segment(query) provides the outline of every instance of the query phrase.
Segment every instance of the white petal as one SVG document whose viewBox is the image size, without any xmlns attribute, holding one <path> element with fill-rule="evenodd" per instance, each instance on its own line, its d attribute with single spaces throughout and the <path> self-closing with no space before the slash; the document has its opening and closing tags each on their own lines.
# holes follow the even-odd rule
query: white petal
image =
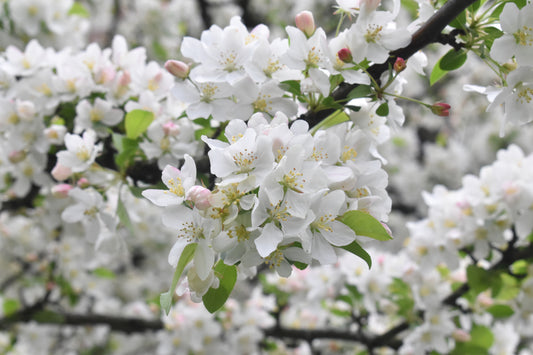
<svg viewBox="0 0 533 355">
<path fill-rule="evenodd" d="M 261 234 L 254 242 L 256 246 L 258 252 L 260 256 L 265 257 L 269 256 L 273 251 L 277 249 L 278 244 L 283 240 L 283 233 L 276 227 L 272 223 L 268 223 L 263 229 Z"/>
<path fill-rule="evenodd" d="M 196 269 L 198 277 L 203 281 L 206 280 L 209 275 L 211 270 L 214 263 L 214 259 L 215 255 L 213 251 L 209 246 L 205 240 L 201 240 L 198 244 L 198 246 L 196 249 L 194 259 L 194 265 Z"/>
</svg>

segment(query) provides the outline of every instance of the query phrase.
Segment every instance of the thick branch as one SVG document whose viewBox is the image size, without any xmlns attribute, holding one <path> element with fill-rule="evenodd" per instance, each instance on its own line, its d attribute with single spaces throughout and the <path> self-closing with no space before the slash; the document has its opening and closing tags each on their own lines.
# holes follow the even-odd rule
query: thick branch
<svg viewBox="0 0 533 355">
<path fill-rule="evenodd" d="M 389 60 L 384 63 L 372 65 L 368 70 L 369 73 L 374 79 L 379 80 L 380 76 L 391 67 L 398 56 L 406 60 L 418 51 L 433 42 L 438 42 L 441 37 L 441 33 L 447 25 L 469 6 L 477 0 L 448 0 L 432 17 L 413 34 L 410 44 L 406 47 L 394 51 L 390 53 Z M 328 109 L 316 112 L 308 112 L 299 117 L 308 122 L 311 127 L 315 125 L 335 111 L 335 109 Z M 342 83 L 331 95 L 336 101 L 347 99 L 349 92 L 359 85 Z"/>
<path fill-rule="evenodd" d="M 210 5 L 207 0 L 198 0 L 198 5 L 203 23 L 205 29 L 209 28 L 212 24 L 212 19 L 209 13 L 209 7 Z"/>
</svg>

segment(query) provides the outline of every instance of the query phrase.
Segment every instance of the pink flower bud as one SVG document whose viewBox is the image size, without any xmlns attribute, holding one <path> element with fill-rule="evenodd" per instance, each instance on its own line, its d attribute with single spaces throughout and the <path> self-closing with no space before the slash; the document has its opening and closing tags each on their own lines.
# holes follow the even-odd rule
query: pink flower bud
<svg viewBox="0 0 533 355">
<path fill-rule="evenodd" d="M 20 162 L 24 160 L 25 159 L 27 155 L 25 151 L 21 150 L 17 151 L 13 151 L 9 153 L 8 158 L 10 162 L 15 164 Z"/>
<path fill-rule="evenodd" d="M 435 114 L 442 117 L 446 117 L 449 116 L 449 109 L 452 107 L 448 104 L 438 102 L 440 103 L 436 103 L 431 106 L 431 111 Z"/>
<path fill-rule="evenodd" d="M 86 188 L 90 186 L 90 184 L 88 180 L 86 178 L 82 177 L 77 182 L 77 186 L 81 188 Z"/>
<path fill-rule="evenodd" d="M 70 168 L 59 164 L 60 163 L 56 163 L 55 167 L 52 169 L 51 173 L 54 178 L 58 181 L 62 181 L 67 179 L 67 178 L 71 176 L 72 172 Z"/>
<path fill-rule="evenodd" d="M 307 37 L 311 37 L 313 34 L 315 30 L 315 25 L 313 15 L 311 12 L 306 10 L 301 12 L 296 15 L 295 20 L 296 27 L 306 34 Z"/>
<path fill-rule="evenodd" d="M 203 210 L 211 206 L 211 191 L 203 186 L 195 185 L 190 188 L 187 194 L 187 199 L 193 202 L 198 209 Z"/>
<path fill-rule="evenodd" d="M 127 87 L 131 82 L 131 76 L 128 71 L 124 71 L 120 77 L 118 82 L 120 86 L 125 87 Z"/>
<path fill-rule="evenodd" d="M 57 198 L 66 198 L 68 195 L 69 191 L 73 188 L 71 185 L 67 184 L 59 184 L 54 186 L 53 186 L 51 190 L 53 196 Z"/>
<path fill-rule="evenodd" d="M 183 79 L 187 78 L 188 75 L 190 70 L 189 66 L 185 63 L 181 61 L 175 60 L 168 60 L 164 65 L 165 69 L 170 73 L 176 77 Z"/>
<path fill-rule="evenodd" d="M 351 52 L 349 48 L 341 48 L 343 49 L 339 50 L 337 54 L 339 59 L 344 62 L 347 63 L 352 63 L 353 61 L 353 57 Z"/>
<path fill-rule="evenodd" d="M 177 136 L 180 132 L 180 128 L 173 122 L 168 122 L 163 125 L 163 130 L 165 135 L 168 136 Z"/>
<path fill-rule="evenodd" d="M 395 62 L 393 68 L 395 72 L 399 73 L 406 69 L 406 61 L 402 58 L 398 57 Z"/>
<path fill-rule="evenodd" d="M 471 340 L 471 337 L 469 333 L 462 329 L 455 329 L 453 333 L 452 334 L 453 339 L 459 342 L 467 342 Z"/>
</svg>

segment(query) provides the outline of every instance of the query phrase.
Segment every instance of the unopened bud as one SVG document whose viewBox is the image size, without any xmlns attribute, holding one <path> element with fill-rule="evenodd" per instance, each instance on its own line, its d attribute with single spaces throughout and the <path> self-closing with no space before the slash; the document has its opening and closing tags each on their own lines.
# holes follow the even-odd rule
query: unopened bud
<svg viewBox="0 0 533 355">
<path fill-rule="evenodd" d="M 25 151 L 21 150 L 17 151 L 13 151 L 9 153 L 8 158 L 10 162 L 15 164 L 20 162 L 24 160 L 25 159 L 27 155 Z"/>
<path fill-rule="evenodd" d="M 119 80 L 119 85 L 123 87 L 127 87 L 131 82 L 131 76 L 128 71 L 124 71 L 120 77 Z"/>
<path fill-rule="evenodd" d="M 203 186 L 195 185 L 190 188 L 187 194 L 187 199 L 193 202 L 196 208 L 203 210 L 211 206 L 211 191 Z"/>
<path fill-rule="evenodd" d="M 64 198 L 68 197 L 68 195 L 69 191 L 73 188 L 71 185 L 67 184 L 60 184 L 53 186 L 51 190 L 53 196 L 57 198 Z"/>
<path fill-rule="evenodd" d="M 345 63 L 352 63 L 353 61 L 353 57 L 351 52 L 349 48 L 343 48 L 339 50 L 337 54 L 339 59 Z"/>
<path fill-rule="evenodd" d="M 449 109 L 452 107 L 448 104 L 439 102 L 432 105 L 431 108 L 432 113 L 442 117 L 446 117 L 449 116 Z"/>
<path fill-rule="evenodd" d="M 165 69 L 170 73 L 176 77 L 183 79 L 187 78 L 190 69 L 189 66 L 185 63 L 181 61 L 175 60 L 168 60 L 164 65 Z"/>
<path fill-rule="evenodd" d="M 398 57 L 395 62 L 393 68 L 395 72 L 399 73 L 406 69 L 406 61 L 402 58 Z"/>
<path fill-rule="evenodd" d="M 84 188 L 86 188 L 90 186 L 90 184 L 88 180 L 86 178 L 82 177 L 77 182 L 77 186 L 83 189 Z"/>
<path fill-rule="evenodd" d="M 165 135 L 168 136 L 176 136 L 180 133 L 180 129 L 178 125 L 177 125 L 173 122 L 168 122 L 163 125 L 163 130 Z"/>
<path fill-rule="evenodd" d="M 295 20 L 296 27 L 306 34 L 307 37 L 311 37 L 313 34 L 315 30 L 315 24 L 313 14 L 309 11 L 306 10 L 301 12 L 296 15 Z"/>
<path fill-rule="evenodd" d="M 58 181 L 62 181 L 67 179 L 67 178 L 71 176 L 72 172 L 71 169 L 58 163 L 57 163 L 51 172 L 52 176 Z"/>
<path fill-rule="evenodd" d="M 471 337 L 469 333 L 462 329 L 456 329 L 452 334 L 453 339 L 459 342 L 467 342 L 471 340 Z"/>
</svg>

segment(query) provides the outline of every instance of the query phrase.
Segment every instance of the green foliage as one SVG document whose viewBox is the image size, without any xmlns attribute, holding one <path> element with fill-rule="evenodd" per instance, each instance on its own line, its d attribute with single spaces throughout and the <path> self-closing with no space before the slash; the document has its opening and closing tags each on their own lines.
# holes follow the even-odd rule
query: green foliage
<svg viewBox="0 0 533 355">
<path fill-rule="evenodd" d="M 131 236 L 135 236 L 135 228 L 134 228 L 130 218 L 127 210 L 122 200 L 120 192 L 120 188 L 119 190 L 118 199 L 117 203 L 116 214 L 122 224 L 127 228 L 131 235 Z"/>
<path fill-rule="evenodd" d="M 52 311 L 48 310 L 44 310 L 37 312 L 33 317 L 34 320 L 38 322 L 45 323 L 50 323 L 61 324 L 65 322 L 65 318 L 62 315 Z"/>
<path fill-rule="evenodd" d="M 215 273 L 219 279 L 220 283 L 218 288 L 210 288 L 202 298 L 204 305 L 209 312 L 213 313 L 222 307 L 228 298 L 235 285 L 237 277 L 237 269 L 235 265 L 228 265 L 224 264 L 223 260 L 219 260 L 215 267 Z"/>
<path fill-rule="evenodd" d="M 318 130 L 322 129 L 326 129 L 332 127 L 336 125 L 344 122 L 349 121 L 349 117 L 345 112 L 341 110 L 337 110 L 324 119 L 318 124 L 310 130 L 311 134 L 315 134 Z"/>
<path fill-rule="evenodd" d="M 138 148 L 139 148 L 137 139 L 128 138 L 121 134 L 113 133 L 112 138 L 114 146 L 118 153 L 115 157 L 115 162 L 120 171 L 125 171 L 133 162 L 134 157 L 137 155 Z"/>
<path fill-rule="evenodd" d="M 370 270 L 372 263 L 371 257 L 361 246 L 357 241 L 354 241 L 348 245 L 344 246 L 342 246 L 342 248 L 359 257 L 363 259 L 367 264 Z"/>
<path fill-rule="evenodd" d="M 2 304 L 4 316 L 10 316 L 10 315 L 15 313 L 16 312 L 20 309 L 20 302 L 15 299 L 7 298 L 3 300 L 3 306 Z"/>
<path fill-rule="evenodd" d="M 394 278 L 392 283 L 389 286 L 389 290 L 391 293 L 391 299 L 398 307 L 398 314 L 406 318 L 410 317 L 415 304 L 410 286 L 406 282 L 399 278 Z"/>
<path fill-rule="evenodd" d="M 165 312 L 168 316 L 172 302 L 172 298 L 180 278 L 185 268 L 193 258 L 195 254 L 197 243 L 193 243 L 187 245 L 182 252 L 179 259 L 173 278 L 172 283 L 170 287 L 168 292 L 163 293 L 160 297 L 160 303 L 161 307 Z"/>
<path fill-rule="evenodd" d="M 92 274 L 100 278 L 107 279 L 114 279 L 116 276 L 114 272 L 113 271 L 103 267 L 101 267 L 94 269 L 92 272 Z"/>
<path fill-rule="evenodd" d="M 340 219 L 341 222 L 345 224 L 349 227 L 359 236 L 364 236 L 381 241 L 387 241 L 392 239 L 389 233 L 381 223 L 376 219 L 368 213 L 361 211 L 357 210 L 353 210 L 345 213 Z"/>
<path fill-rule="evenodd" d="M 68 12 L 68 15 L 76 15 L 84 18 L 88 18 L 90 17 L 90 13 L 89 12 L 85 7 L 84 5 L 78 2 L 74 2 L 74 3 Z"/>
<path fill-rule="evenodd" d="M 142 110 L 136 109 L 138 110 L 133 110 L 127 113 L 125 117 L 125 126 L 126 134 L 127 138 L 131 139 L 135 139 L 145 132 L 154 119 L 154 114 L 149 111 Z"/>
<path fill-rule="evenodd" d="M 491 306 L 486 310 L 495 318 L 507 318 L 513 315 L 514 314 L 514 310 L 510 306 L 501 304 L 496 304 Z"/>
<path fill-rule="evenodd" d="M 372 94 L 373 92 L 372 88 L 368 85 L 358 85 L 358 86 L 351 90 L 347 97 L 347 100 L 350 100 L 358 98 L 366 97 Z"/>
<path fill-rule="evenodd" d="M 467 58 L 467 54 L 465 50 L 460 50 L 456 51 L 455 49 L 451 49 L 440 59 L 439 64 L 440 69 L 446 71 L 450 71 L 455 70 L 461 67 L 465 63 Z"/>
<path fill-rule="evenodd" d="M 377 108 L 376 113 L 379 116 L 386 117 L 389 113 L 389 107 L 387 102 L 384 102 Z"/>
</svg>

